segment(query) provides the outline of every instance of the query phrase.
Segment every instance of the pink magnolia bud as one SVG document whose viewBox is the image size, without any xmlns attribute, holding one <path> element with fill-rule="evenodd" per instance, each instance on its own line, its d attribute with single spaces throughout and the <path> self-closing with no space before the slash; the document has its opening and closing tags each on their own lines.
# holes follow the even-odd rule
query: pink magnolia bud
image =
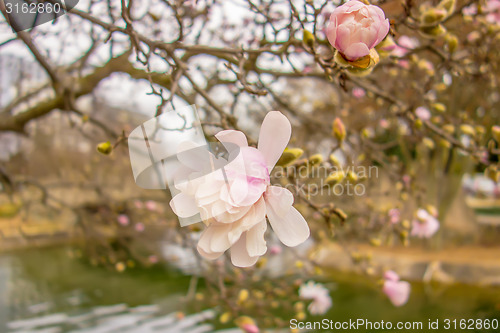
<svg viewBox="0 0 500 333">
<path fill-rule="evenodd" d="M 353 61 L 368 55 L 371 49 L 381 42 L 386 36 L 389 30 L 390 25 L 382 9 L 373 5 L 366 5 L 360 1 L 352 0 L 336 8 L 330 17 L 330 22 L 326 32 L 329 41 L 348 61 Z"/>
</svg>

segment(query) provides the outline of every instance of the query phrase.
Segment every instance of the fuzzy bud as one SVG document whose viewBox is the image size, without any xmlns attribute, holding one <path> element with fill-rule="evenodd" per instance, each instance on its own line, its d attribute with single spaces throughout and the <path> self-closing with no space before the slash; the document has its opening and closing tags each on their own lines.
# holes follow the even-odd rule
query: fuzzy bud
<svg viewBox="0 0 500 333">
<path fill-rule="evenodd" d="M 341 119 L 337 117 L 334 121 L 332 126 L 333 132 L 333 134 L 335 137 L 339 142 L 343 142 L 346 136 L 346 130 L 344 125 Z"/>
<path fill-rule="evenodd" d="M 113 148 L 110 142 L 108 140 L 107 142 L 103 142 L 98 144 L 97 147 L 97 151 L 102 154 L 107 155 L 108 155 L 112 152 Z"/>
<path fill-rule="evenodd" d="M 277 163 L 278 166 L 287 166 L 289 165 L 301 157 L 304 151 L 302 149 L 298 148 L 285 148 L 285 149 L 283 153 Z"/>
</svg>

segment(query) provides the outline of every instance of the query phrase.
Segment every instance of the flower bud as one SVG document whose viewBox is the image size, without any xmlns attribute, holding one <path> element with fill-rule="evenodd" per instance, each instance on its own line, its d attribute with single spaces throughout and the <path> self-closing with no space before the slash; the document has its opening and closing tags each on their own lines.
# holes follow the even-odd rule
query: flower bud
<svg viewBox="0 0 500 333">
<path fill-rule="evenodd" d="M 339 183 L 343 180 L 345 176 L 344 172 L 340 171 L 337 171 L 332 173 L 325 179 L 325 183 L 328 185 L 333 185 Z"/>
<path fill-rule="evenodd" d="M 435 111 L 441 113 L 445 112 L 446 110 L 446 106 L 442 103 L 433 103 L 432 105 L 431 103 L 431 108 Z"/>
<path fill-rule="evenodd" d="M 303 40 L 304 44 L 310 47 L 313 47 L 315 42 L 315 38 L 313 34 L 309 31 L 304 29 L 303 32 Z"/>
<path fill-rule="evenodd" d="M 451 135 L 453 135 L 455 131 L 455 127 L 451 124 L 447 124 L 443 126 L 443 130 L 447 133 Z"/>
<path fill-rule="evenodd" d="M 320 154 L 314 154 L 316 155 L 312 155 L 309 159 L 309 164 L 312 165 L 317 165 L 323 162 L 323 156 Z"/>
<path fill-rule="evenodd" d="M 108 155 L 112 152 L 113 148 L 110 142 L 108 140 L 107 142 L 103 142 L 98 144 L 97 147 L 97 151 L 102 154 L 107 155 Z"/>
<path fill-rule="evenodd" d="M 458 45 L 458 39 L 455 35 L 451 34 L 448 33 L 445 37 L 446 44 L 448 49 L 449 53 L 454 53 Z"/>
<path fill-rule="evenodd" d="M 429 26 L 433 26 L 437 24 L 442 22 L 446 17 L 448 12 L 444 9 L 432 8 L 430 8 L 423 13 L 420 20 L 422 25 L 427 27 Z"/>
<path fill-rule="evenodd" d="M 304 152 L 302 149 L 298 148 L 285 148 L 285 149 L 283 153 L 277 163 L 278 166 L 288 166 L 302 156 L 303 152 Z"/>
<path fill-rule="evenodd" d="M 359 178 L 357 174 L 351 171 L 349 171 L 346 176 L 349 181 L 353 182 L 357 182 Z"/>
<path fill-rule="evenodd" d="M 474 137 L 476 133 L 475 129 L 470 125 L 466 124 L 462 124 L 460 127 L 461 132 L 465 134 Z"/>
<path fill-rule="evenodd" d="M 433 140 L 427 137 L 426 137 L 422 139 L 422 144 L 423 142 L 424 146 L 431 150 L 433 150 L 435 148 L 435 144 Z"/>
<path fill-rule="evenodd" d="M 446 29 L 440 24 L 437 24 L 439 25 L 421 27 L 419 31 L 422 35 L 423 36 L 430 39 L 434 39 L 437 37 L 441 36 L 446 33 Z"/>
<path fill-rule="evenodd" d="M 247 289 L 241 289 L 238 295 L 238 303 L 240 303 L 240 304 L 244 302 L 248 299 L 249 295 L 249 293 Z"/>
<path fill-rule="evenodd" d="M 226 312 L 224 313 L 219 317 L 219 321 L 221 324 L 225 324 L 228 323 L 231 318 L 231 314 L 230 312 Z"/>
<path fill-rule="evenodd" d="M 338 141 L 340 142 L 344 141 L 344 140 L 346 136 L 346 130 L 344 125 L 341 119 L 337 117 L 334 121 L 332 126 L 333 130 L 333 134 Z"/>
</svg>

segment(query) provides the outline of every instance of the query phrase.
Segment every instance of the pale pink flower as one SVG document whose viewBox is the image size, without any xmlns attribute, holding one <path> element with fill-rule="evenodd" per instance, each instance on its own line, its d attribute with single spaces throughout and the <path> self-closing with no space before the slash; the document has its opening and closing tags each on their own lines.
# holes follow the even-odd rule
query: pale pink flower
<svg viewBox="0 0 500 333">
<path fill-rule="evenodd" d="M 386 119 L 381 119 L 379 122 L 379 126 L 383 129 L 388 129 L 390 124 L 389 125 L 389 121 Z"/>
<path fill-rule="evenodd" d="M 423 238 L 429 238 L 433 236 L 440 228 L 440 224 L 438 220 L 425 209 L 421 208 L 417 210 L 417 217 L 413 220 L 412 225 L 411 235 L 416 237 Z"/>
<path fill-rule="evenodd" d="M 420 119 L 424 121 L 426 121 L 430 119 L 431 117 L 431 113 L 427 108 L 420 106 L 422 107 L 418 107 L 415 111 L 416 116 Z"/>
<path fill-rule="evenodd" d="M 384 280 L 383 291 L 387 296 L 393 305 L 397 307 L 401 306 L 407 303 L 410 294 L 411 288 L 410 284 L 405 281 L 400 281 L 398 274 L 393 271 L 387 271 L 384 275 Z"/>
<path fill-rule="evenodd" d="M 118 223 L 123 226 L 127 226 L 130 222 L 130 221 L 128 216 L 124 214 L 120 214 L 117 218 Z"/>
<path fill-rule="evenodd" d="M 409 51 L 413 49 L 419 45 L 418 41 L 416 38 L 412 38 L 405 35 L 399 38 L 395 48 L 393 49 L 392 54 L 397 57 L 404 57 Z"/>
<path fill-rule="evenodd" d="M 146 210 L 147 209 L 151 211 L 155 211 L 157 209 L 157 205 L 156 202 L 155 202 L 151 200 L 147 201 L 145 203 Z"/>
<path fill-rule="evenodd" d="M 330 17 L 330 22 L 326 31 L 327 37 L 331 45 L 335 47 L 347 60 L 354 61 L 369 54 L 371 49 L 381 42 L 386 36 L 389 30 L 390 26 L 389 20 L 385 18 L 385 15 L 382 9 L 373 5 L 366 5 L 360 1 L 352 0 L 336 8 Z"/>
<path fill-rule="evenodd" d="M 171 200 L 170 205 L 175 213 L 181 218 L 189 218 L 199 214 L 207 227 L 202 234 L 198 243 L 198 251 L 203 257 L 213 260 L 218 258 L 227 250 L 231 248 L 231 259 L 234 266 L 247 267 L 255 264 L 260 256 L 268 252 L 264 235 L 267 228 L 266 216 L 274 231 L 283 244 L 293 247 L 303 243 L 309 236 L 310 232 L 307 223 L 301 214 L 293 207 L 294 197 L 288 189 L 270 185 L 270 173 L 286 147 L 291 135 L 291 124 L 281 112 L 273 111 L 267 114 L 262 124 L 257 148 L 249 147 L 245 136 L 241 131 L 229 130 L 221 131 L 215 136 L 229 151 L 229 161 L 222 161 L 207 151 L 204 158 L 209 159 L 218 169 L 208 173 L 203 173 L 204 164 L 199 153 L 179 157 L 183 167 L 174 185 L 180 192 Z"/>
<path fill-rule="evenodd" d="M 320 284 L 310 281 L 301 285 L 299 289 L 299 296 L 304 299 L 311 299 L 312 301 L 308 307 L 309 312 L 313 315 L 322 315 L 326 313 L 330 309 L 332 305 L 332 301 L 327 288 Z"/>
<path fill-rule="evenodd" d="M 395 208 L 389 210 L 388 214 L 390 218 L 390 222 L 393 224 L 395 224 L 399 222 L 400 220 L 400 213 L 399 209 Z"/>
<path fill-rule="evenodd" d="M 133 203 L 135 207 L 135 208 L 140 209 L 144 208 L 143 207 L 143 203 L 141 201 L 137 200 L 136 199 Z"/>
<path fill-rule="evenodd" d="M 139 222 L 140 223 L 135 224 L 135 230 L 138 232 L 142 232 L 146 229 L 145 228 L 144 224 Z"/>
<path fill-rule="evenodd" d="M 282 247 L 279 245 L 274 245 L 269 248 L 269 251 L 272 256 L 273 255 L 277 255 L 281 253 L 282 251 Z"/>
<path fill-rule="evenodd" d="M 352 95 L 356 98 L 361 98 L 365 96 L 366 94 L 365 90 L 362 88 L 356 87 L 352 89 Z"/>
</svg>

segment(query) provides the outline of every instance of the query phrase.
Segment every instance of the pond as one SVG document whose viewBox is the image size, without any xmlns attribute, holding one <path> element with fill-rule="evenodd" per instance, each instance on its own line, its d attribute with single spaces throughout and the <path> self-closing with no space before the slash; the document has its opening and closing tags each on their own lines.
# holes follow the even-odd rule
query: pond
<svg viewBox="0 0 500 333">
<path fill-rule="evenodd" d="M 189 314 L 194 309 L 183 301 L 189 289 L 190 277 L 177 272 L 160 267 L 145 269 L 138 268 L 127 270 L 121 273 L 92 266 L 79 257 L 79 252 L 72 247 L 61 247 L 26 250 L 0 254 L 0 332 L 21 332 L 23 320 L 31 318 L 45 318 L 52 314 L 66 314 L 71 319 L 90 312 L 129 313 L 139 313 L 156 312 L 155 317 L 179 311 Z M 329 272 L 324 284 L 330 288 L 334 306 L 323 318 L 309 317 L 306 321 L 318 321 L 325 318 L 338 322 L 361 319 L 374 322 L 423 322 L 425 328 L 429 320 L 440 320 L 441 326 L 445 319 L 500 319 L 500 288 L 483 288 L 461 285 L 448 286 L 429 284 L 412 283 L 412 292 L 409 303 L 399 308 L 395 308 L 380 291 L 380 286 L 372 279 L 355 275 L 336 272 Z M 70 325 L 62 319 L 59 325 L 56 320 L 50 327 L 58 330 L 47 330 L 43 332 L 64 332 L 75 331 L 75 325 Z M 283 320 L 290 320 L 293 314 L 282 313 Z M 86 330 L 85 332 L 111 332 L 112 330 Z M 215 319 L 211 323 L 214 327 L 221 328 Z M 367 330 L 361 328 L 355 331 L 362 332 Z M 469 330 L 469 332 L 478 332 L 482 330 Z M 95 325 L 99 326 L 99 321 L 95 321 Z M 144 332 L 139 330 L 129 332 Z M 210 327 L 207 331 L 213 331 Z"/>
</svg>

